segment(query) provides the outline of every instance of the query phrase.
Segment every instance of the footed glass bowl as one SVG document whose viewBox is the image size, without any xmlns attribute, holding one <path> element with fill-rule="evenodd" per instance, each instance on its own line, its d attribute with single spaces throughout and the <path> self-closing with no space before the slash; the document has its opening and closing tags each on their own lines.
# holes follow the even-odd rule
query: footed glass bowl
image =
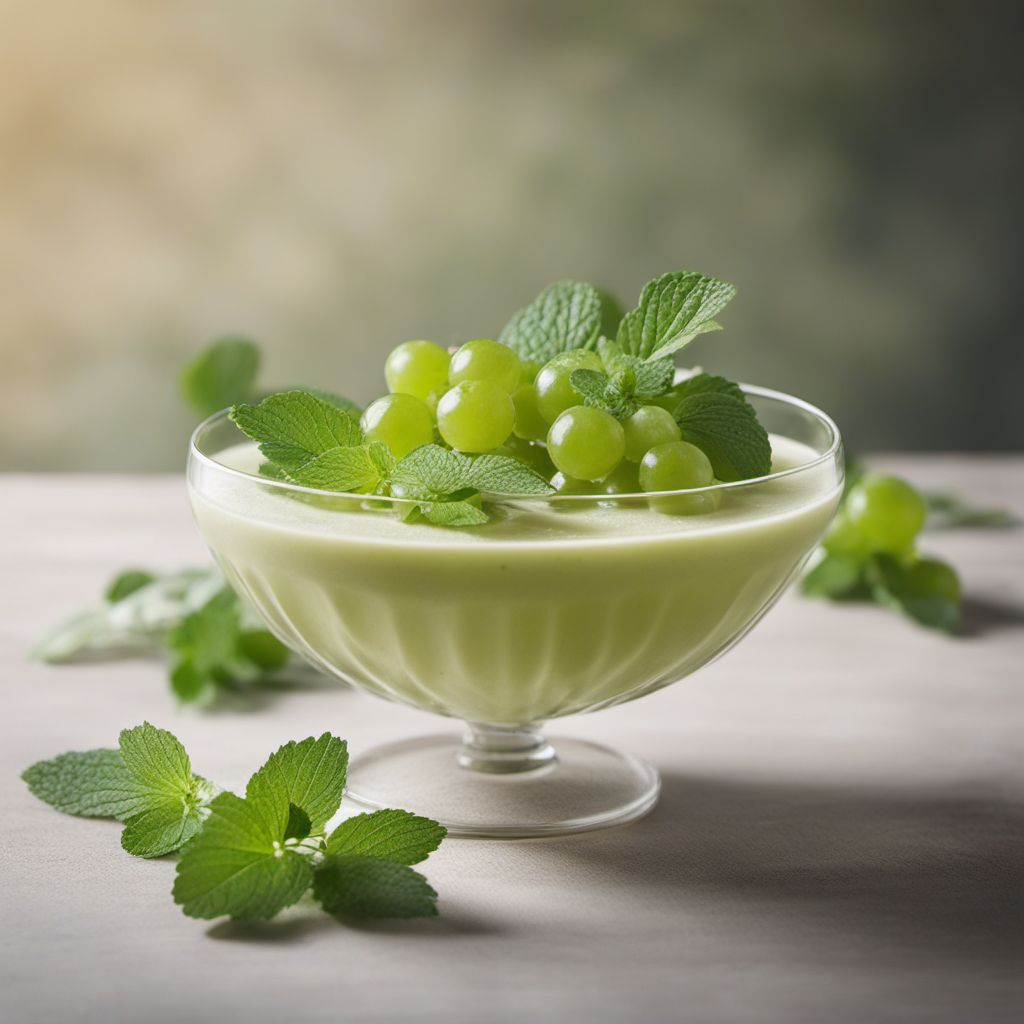
<svg viewBox="0 0 1024 1024">
<path fill-rule="evenodd" d="M 260 454 L 222 412 L 205 421 L 192 437 L 188 467 L 189 492 L 199 529 L 232 585 L 252 603 L 276 636 L 323 672 L 379 696 L 465 722 L 464 734 L 418 737 L 371 750 L 349 768 L 349 798 L 367 807 L 400 806 L 440 820 L 455 835 L 507 837 L 560 834 L 619 824 L 641 817 L 658 799 L 659 777 L 650 765 L 628 754 L 574 740 L 549 743 L 540 727 L 548 719 L 611 707 L 682 679 L 735 645 L 776 601 L 826 530 L 839 500 L 844 475 L 840 437 L 830 417 L 798 399 L 756 387 L 745 388 L 773 442 L 773 473 L 762 478 L 684 492 L 483 499 L 493 521 L 483 527 L 449 528 L 401 522 L 408 501 L 318 491 L 259 477 Z"/>
</svg>

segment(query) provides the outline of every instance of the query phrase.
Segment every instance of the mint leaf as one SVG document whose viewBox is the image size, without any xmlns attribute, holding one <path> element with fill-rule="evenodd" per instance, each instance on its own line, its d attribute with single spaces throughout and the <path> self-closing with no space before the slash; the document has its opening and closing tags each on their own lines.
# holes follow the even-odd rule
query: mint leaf
<svg viewBox="0 0 1024 1024">
<path fill-rule="evenodd" d="M 636 308 L 627 313 L 619 327 L 616 340 L 624 353 L 649 361 L 654 361 L 672 355 L 702 333 L 722 329 L 713 319 L 735 295 L 735 286 L 690 270 L 666 274 L 645 284 Z"/>
<path fill-rule="evenodd" d="M 584 369 L 573 370 L 570 376 L 570 384 L 580 394 L 584 404 L 601 409 L 623 421 L 636 412 L 640 405 L 634 396 L 636 376 L 629 368 L 617 372 L 611 377 L 599 371 Z"/>
<path fill-rule="evenodd" d="M 190 760 L 182 744 L 170 733 L 146 722 L 135 728 L 122 731 L 119 738 L 120 754 L 134 790 L 141 800 L 141 809 L 126 820 L 126 827 L 122 835 L 122 845 L 128 852 L 145 857 L 160 856 L 180 847 L 199 831 L 213 788 L 192 773 Z"/>
<path fill-rule="evenodd" d="M 352 460 L 350 450 L 363 445 L 363 433 L 355 417 L 350 413 L 306 391 L 294 390 L 270 395 L 257 405 L 234 405 L 229 416 L 243 432 L 258 444 L 262 454 L 296 482 L 308 485 L 305 479 L 310 476 L 322 483 L 333 464 L 337 473 L 358 472 L 359 459 Z"/>
<path fill-rule="evenodd" d="M 249 401 L 253 396 L 260 363 L 260 352 L 252 342 L 244 338 L 228 337 L 216 341 L 183 369 L 180 378 L 180 389 L 185 400 L 202 416 L 208 416 L 235 403 Z"/>
<path fill-rule="evenodd" d="M 716 477 L 723 481 L 735 481 L 767 475 L 771 469 L 771 448 L 768 436 L 749 403 L 726 393 L 706 391 L 690 395 L 681 401 L 674 414 L 682 432 L 683 439 L 699 447 L 710 459 Z"/>
<path fill-rule="evenodd" d="M 489 454 L 482 454 L 472 459 L 469 469 L 469 477 L 470 485 L 481 492 L 499 495 L 540 495 L 551 494 L 554 490 L 544 478 L 514 457 Z"/>
<path fill-rule="evenodd" d="M 411 517 L 407 516 L 405 522 L 416 522 L 420 517 L 434 525 L 450 527 L 485 525 L 489 520 L 489 516 L 478 506 L 466 501 L 435 501 L 418 504 Z"/>
<path fill-rule="evenodd" d="M 954 494 L 939 492 L 923 493 L 928 509 L 927 527 L 933 529 L 974 528 L 1002 528 L 1015 525 L 1018 521 L 1011 511 L 1002 508 L 981 506 Z"/>
<path fill-rule="evenodd" d="M 868 560 L 866 573 L 873 599 L 880 604 L 900 611 L 923 626 L 953 634 L 959 632 L 962 624 L 958 584 L 952 593 L 945 587 L 935 588 L 932 569 L 939 567 L 947 572 L 952 572 L 946 564 L 933 559 L 917 559 L 907 565 L 888 555 L 875 554 Z"/>
<path fill-rule="evenodd" d="M 303 839 L 310 835 L 312 828 L 312 823 L 307 813 L 300 807 L 290 802 L 288 819 L 285 831 L 286 839 Z"/>
<path fill-rule="evenodd" d="M 618 344 L 603 337 L 599 343 L 598 349 L 607 375 L 612 376 L 623 371 L 629 371 L 634 376 L 630 396 L 642 399 L 656 397 L 666 393 L 671 389 L 675 374 L 675 364 L 671 357 L 661 358 L 648 363 L 637 356 L 624 353 Z"/>
<path fill-rule="evenodd" d="M 246 788 L 246 799 L 256 801 L 272 800 L 297 807 L 309 817 L 309 831 L 321 832 L 329 819 L 336 813 L 340 805 L 345 782 L 348 759 L 347 743 L 325 731 L 319 738 L 309 737 L 301 741 L 288 743 L 279 748 L 250 779 Z"/>
<path fill-rule="evenodd" d="M 403 810 L 388 809 L 357 815 L 342 822 L 327 839 L 326 854 L 355 854 L 370 856 L 408 865 L 417 863 L 427 858 L 436 849 L 447 834 L 447 830 L 437 822 Z"/>
<path fill-rule="evenodd" d="M 303 391 L 341 410 L 350 414 L 358 420 L 363 411 L 359 405 L 346 397 L 331 391 L 300 385 L 292 390 Z"/>
<path fill-rule="evenodd" d="M 187 701 L 199 699 L 216 687 L 256 675 L 254 667 L 243 658 L 239 649 L 240 628 L 240 607 L 237 595 L 226 586 L 200 608 L 186 616 L 168 637 L 168 646 L 175 660 L 171 673 L 171 687 L 180 699 Z"/>
<path fill-rule="evenodd" d="M 804 577 L 801 583 L 801 590 L 807 596 L 828 598 L 836 600 L 859 595 L 863 585 L 863 565 L 862 560 L 848 555 L 826 554 Z"/>
<path fill-rule="evenodd" d="M 434 444 L 428 444 L 415 449 L 398 462 L 391 476 L 392 489 L 396 496 L 427 499 L 440 499 L 468 488 L 472 490 L 472 460 L 467 456 Z"/>
<path fill-rule="evenodd" d="M 316 870 L 313 882 L 313 895 L 326 912 L 341 918 L 407 918 L 435 916 L 437 894 L 422 875 L 405 865 L 365 856 L 341 854 L 327 857 Z"/>
<path fill-rule="evenodd" d="M 37 762 L 25 770 L 21 776 L 33 794 L 63 813 L 87 817 L 106 817 L 124 820 L 140 812 L 145 806 L 146 800 L 133 783 L 118 749 L 97 749 L 84 752 L 68 752 L 49 760 Z"/>
<path fill-rule="evenodd" d="M 298 901 L 311 884 L 313 871 L 309 858 L 285 846 L 289 820 L 289 804 L 280 794 L 258 799 L 242 799 L 225 791 L 210 804 L 210 815 L 200 832 L 183 851 L 173 888 L 173 897 L 186 915 L 194 918 L 209 919 L 227 915 L 240 920 L 268 919 Z"/>
<path fill-rule="evenodd" d="M 726 378 L 705 373 L 700 373 L 685 379 L 675 386 L 674 393 L 681 399 L 694 395 L 710 393 L 725 394 L 742 401 L 746 402 L 747 398 L 739 385 Z"/>
<path fill-rule="evenodd" d="M 109 603 L 117 603 L 154 581 L 156 577 L 151 573 L 145 570 L 131 569 L 120 573 L 108 586 L 104 596 Z"/>
<path fill-rule="evenodd" d="M 595 347 L 601 327 L 603 312 L 601 296 L 591 285 L 572 281 L 560 281 L 543 290 L 531 304 L 515 314 L 502 331 L 498 340 L 514 349 L 522 358 L 546 363 L 559 353 L 573 349 Z"/>
</svg>

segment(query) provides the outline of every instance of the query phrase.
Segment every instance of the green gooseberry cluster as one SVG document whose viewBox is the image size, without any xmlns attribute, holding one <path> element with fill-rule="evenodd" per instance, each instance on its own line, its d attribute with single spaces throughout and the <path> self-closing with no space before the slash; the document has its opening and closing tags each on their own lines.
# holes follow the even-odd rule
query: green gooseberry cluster
<svg viewBox="0 0 1024 1024">
<path fill-rule="evenodd" d="M 640 491 L 659 492 L 704 488 L 715 482 L 711 463 L 699 448 L 684 441 L 672 414 L 660 404 L 644 405 L 622 422 L 605 410 L 585 405 L 570 379 L 574 369 L 603 370 L 601 359 L 594 351 L 577 349 L 561 353 L 543 365 L 520 358 L 512 348 L 491 339 L 473 339 L 452 352 L 429 340 L 412 340 L 399 345 L 387 357 L 384 370 L 389 393 L 369 404 L 360 421 L 368 439 L 383 441 L 397 458 L 438 439 L 459 453 L 499 452 L 516 457 L 549 479 L 558 494 L 613 495 Z M 664 511 L 689 513 L 710 511 L 718 505 L 717 491 L 665 504 Z"/>
</svg>

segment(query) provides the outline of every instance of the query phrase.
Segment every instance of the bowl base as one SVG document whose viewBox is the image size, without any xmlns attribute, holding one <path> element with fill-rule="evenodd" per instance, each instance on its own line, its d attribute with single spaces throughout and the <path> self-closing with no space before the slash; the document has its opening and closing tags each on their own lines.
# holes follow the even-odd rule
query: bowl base
<svg viewBox="0 0 1024 1024">
<path fill-rule="evenodd" d="M 458 759 L 464 748 L 458 737 L 441 735 L 416 738 L 376 747 L 353 762 L 348 771 L 347 800 L 371 810 L 389 807 L 402 808 L 440 821 L 452 836 L 483 838 L 521 838 L 565 835 L 626 824 L 640 818 L 654 807 L 660 791 L 660 776 L 650 763 L 594 743 L 569 739 L 552 739 L 556 754 L 549 762 L 530 770 L 504 774 L 461 767 Z"/>
</svg>

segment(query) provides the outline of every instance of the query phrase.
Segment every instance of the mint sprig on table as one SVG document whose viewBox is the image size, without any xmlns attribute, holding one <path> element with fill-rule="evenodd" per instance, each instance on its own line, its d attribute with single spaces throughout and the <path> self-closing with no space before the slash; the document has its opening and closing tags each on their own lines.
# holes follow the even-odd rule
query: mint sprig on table
<svg viewBox="0 0 1024 1024">
<path fill-rule="evenodd" d="M 178 740 L 170 733 L 146 723 L 121 733 L 119 748 L 67 753 L 31 766 L 22 775 L 33 794 L 66 814 L 123 820 L 122 846 L 131 854 L 148 858 L 181 852 L 172 896 L 187 916 L 206 919 L 228 916 L 238 920 L 269 919 L 310 891 L 325 911 L 341 919 L 368 917 L 404 918 L 436 915 L 436 893 L 412 866 L 438 848 L 447 831 L 438 823 L 402 810 L 388 809 L 349 817 L 328 834 L 327 825 L 340 808 L 348 763 L 347 743 L 329 733 L 285 744 L 250 778 L 243 797 L 222 791 L 192 771 L 191 760 Z"/>
</svg>

